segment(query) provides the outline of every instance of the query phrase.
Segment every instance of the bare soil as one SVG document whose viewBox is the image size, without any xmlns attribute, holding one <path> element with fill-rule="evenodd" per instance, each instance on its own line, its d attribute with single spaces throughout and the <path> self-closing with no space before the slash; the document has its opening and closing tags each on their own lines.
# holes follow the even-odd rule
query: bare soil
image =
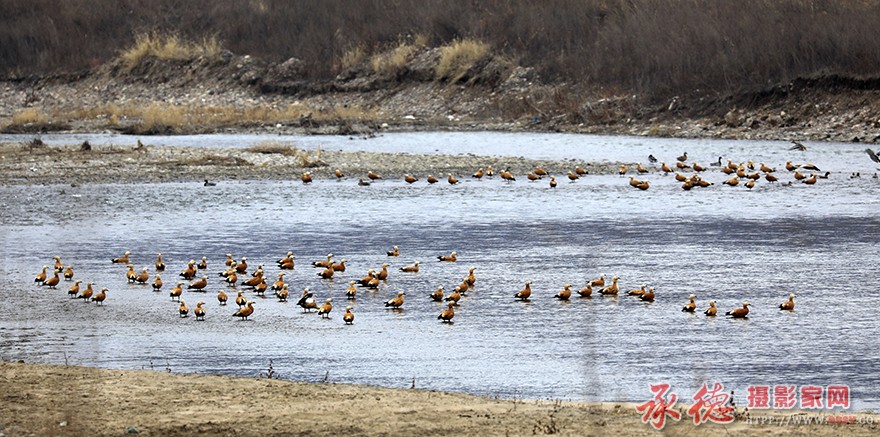
<svg viewBox="0 0 880 437">
<path fill-rule="evenodd" d="M 151 371 L 115 370 L 0 362 L 0 435 L 7 436 L 105 436 L 129 434 L 166 436 L 205 435 L 541 435 L 658 435 L 654 429 L 642 423 L 634 404 L 489 399 L 462 394 L 329 383 L 299 383 L 279 380 L 202 375 L 182 375 Z M 703 424 L 695 427 L 684 414 L 682 422 L 669 422 L 662 433 L 669 435 L 716 435 L 721 432 L 751 435 L 876 435 L 880 424 L 834 425 L 830 424 L 790 425 L 748 424 L 743 415 L 731 425 Z M 805 415 L 797 411 L 764 411 L 761 415 L 778 417 Z M 879 418 L 871 413 L 847 413 L 866 422 Z"/>
</svg>

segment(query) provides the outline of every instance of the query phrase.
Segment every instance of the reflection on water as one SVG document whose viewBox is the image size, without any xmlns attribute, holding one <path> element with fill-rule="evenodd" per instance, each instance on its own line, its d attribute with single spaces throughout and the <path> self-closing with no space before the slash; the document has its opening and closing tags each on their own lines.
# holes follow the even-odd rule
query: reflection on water
<svg viewBox="0 0 880 437">
<path fill-rule="evenodd" d="M 703 381 L 720 381 L 743 397 L 748 384 L 849 384 L 856 408 L 880 408 L 880 379 L 870 370 L 880 357 L 873 311 L 877 304 L 880 223 L 877 180 L 833 178 L 814 186 L 760 186 L 754 191 L 720 186 L 684 193 L 670 177 L 651 175 L 652 188 L 645 192 L 632 189 L 618 176 L 591 176 L 551 191 L 542 183 L 467 180 L 459 186 L 409 186 L 400 181 L 385 181 L 359 188 L 354 181 L 319 181 L 308 187 L 294 182 L 222 182 L 217 188 L 192 184 L 0 187 L 3 279 L 0 303 L 0 358 L 125 368 L 149 368 L 255 376 L 266 370 L 270 358 L 279 377 L 308 381 L 329 380 L 397 387 L 419 387 L 512 397 L 600 400 L 645 400 L 650 383 L 669 382 L 680 395 L 689 397 Z M 217 275 L 227 252 L 247 257 L 251 267 L 263 262 L 271 281 L 278 275 L 274 262 L 289 250 L 296 252 L 297 268 L 286 277 L 294 295 L 306 287 L 336 303 L 330 321 L 302 312 L 294 303 L 256 297 L 254 320 L 240 323 L 231 316 L 235 306 L 219 307 L 214 296 L 222 283 Z M 76 269 L 77 277 L 110 288 L 106 308 L 67 299 L 65 283 L 56 291 L 33 286 L 33 275 L 56 254 Z M 187 260 L 204 256 L 210 260 L 209 293 L 183 293 L 191 309 L 199 299 L 207 302 L 208 320 L 180 319 L 167 294 Z M 557 301 L 551 297 L 568 281 L 576 289 L 601 273 L 620 276 L 623 291 L 646 283 L 656 289 L 657 301 L 647 304 L 626 296 Z M 160 251 L 170 267 L 164 274 L 165 292 L 125 283 L 124 268 L 108 261 L 130 249 L 137 268 L 151 266 Z M 475 265 L 478 287 L 463 299 L 451 326 L 435 319 L 444 306 L 427 297 L 440 284 L 449 292 Z M 361 290 L 354 305 L 355 326 L 342 325 L 346 283 L 390 261 L 392 276 L 375 292 Z M 754 308 L 749 320 L 710 319 L 680 312 L 690 293 L 695 293 L 701 312 L 713 298 L 723 313 L 748 299 Z M 331 282 L 320 280 L 309 263 L 328 254 L 348 259 L 347 271 Z M 840 168 L 862 165 L 863 155 L 814 152 L 817 164 Z M 402 290 L 408 291 L 403 312 L 389 311 L 381 303 Z M 532 303 L 515 302 L 512 297 L 528 278 L 533 284 Z M 790 292 L 796 293 L 797 311 L 785 314 L 776 308 Z M 459 255 L 458 263 L 438 263 L 435 257 L 455 249 Z M 421 272 L 407 275 L 396 269 L 420 259 Z M 401 258 L 388 258 L 384 252 L 393 245 L 401 246 Z M 779 167 L 786 157 L 781 153 L 767 160 Z M 696 147 L 690 154 L 710 154 Z"/>
</svg>

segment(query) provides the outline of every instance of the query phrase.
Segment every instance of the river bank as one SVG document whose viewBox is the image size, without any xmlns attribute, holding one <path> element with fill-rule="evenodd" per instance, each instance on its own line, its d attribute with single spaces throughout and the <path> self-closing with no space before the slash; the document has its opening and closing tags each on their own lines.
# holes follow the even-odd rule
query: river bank
<svg viewBox="0 0 880 437">
<path fill-rule="evenodd" d="M 219 435 L 531 435 L 551 434 L 572 435 L 656 435 L 656 431 L 641 421 L 634 404 L 492 399 L 454 393 L 327 383 L 301 383 L 262 378 L 242 378 L 207 375 L 183 375 L 152 371 L 117 370 L 2 362 L 0 368 L 3 395 L 0 399 L 0 434 L 8 436 L 31 435 L 91 435 L 98 436 L 128 434 L 173 436 L 198 434 Z M 724 431 L 750 435 L 875 435 L 880 424 L 834 424 L 789 425 L 749 423 L 742 418 L 730 425 L 694 425 L 687 420 L 668 424 L 664 430 L 665 435 L 709 435 Z M 798 411 L 761 412 L 762 417 L 788 418 L 806 415 Z M 847 413 L 857 421 L 872 422 L 877 417 L 869 413 Z"/>
</svg>

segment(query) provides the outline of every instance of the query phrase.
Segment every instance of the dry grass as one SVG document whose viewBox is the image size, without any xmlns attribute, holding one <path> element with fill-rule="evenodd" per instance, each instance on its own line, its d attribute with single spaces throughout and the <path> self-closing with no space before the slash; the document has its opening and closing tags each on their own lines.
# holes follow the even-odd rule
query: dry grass
<svg viewBox="0 0 880 437">
<path fill-rule="evenodd" d="M 26 108 L 15 112 L 12 118 L 12 125 L 42 124 L 47 123 L 50 118 L 44 113 L 36 108 Z"/>
<path fill-rule="evenodd" d="M 367 54 L 362 46 L 358 45 L 346 51 L 342 56 L 340 60 L 340 64 L 343 69 L 349 69 L 360 64 L 366 60 Z"/>
<path fill-rule="evenodd" d="M 489 47 L 487 43 L 469 39 L 455 40 L 441 49 L 441 57 L 435 70 L 436 80 L 444 80 L 452 83 L 456 83 L 466 76 L 469 70 L 479 61 L 486 57 L 489 52 Z"/>
<path fill-rule="evenodd" d="M 174 34 L 162 36 L 156 32 L 137 34 L 134 45 L 122 52 L 120 57 L 126 70 L 131 70 L 147 57 L 153 57 L 165 60 L 175 60 L 194 59 L 201 56 L 212 57 L 218 55 L 222 48 L 218 39 L 214 36 L 204 38 L 198 42 L 188 41 Z"/>
<path fill-rule="evenodd" d="M 370 66 L 375 73 L 385 75 L 394 75 L 401 71 L 412 57 L 417 51 L 420 48 L 414 44 L 404 42 L 400 42 L 396 47 L 389 51 L 373 55 L 370 60 Z"/>
</svg>

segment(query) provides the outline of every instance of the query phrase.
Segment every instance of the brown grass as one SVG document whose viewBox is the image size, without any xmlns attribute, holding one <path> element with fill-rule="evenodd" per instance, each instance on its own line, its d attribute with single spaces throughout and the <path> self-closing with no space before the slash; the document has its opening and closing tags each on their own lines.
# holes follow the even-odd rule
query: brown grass
<svg viewBox="0 0 880 437">
<path fill-rule="evenodd" d="M 41 124 L 47 123 L 49 119 L 47 115 L 37 108 L 27 108 L 16 111 L 13 116 L 11 122 L 14 125 Z"/>
<path fill-rule="evenodd" d="M 258 143 L 248 148 L 247 151 L 252 153 L 267 154 L 279 154 L 287 156 L 299 156 L 299 152 L 297 148 L 277 141 L 266 140 Z"/>
<path fill-rule="evenodd" d="M 417 45 L 404 42 L 400 42 L 396 47 L 386 52 L 379 53 L 372 56 L 370 60 L 370 65 L 373 71 L 378 74 L 389 75 L 395 75 L 403 70 L 406 64 L 418 50 Z"/>
<path fill-rule="evenodd" d="M 215 36 L 203 38 L 197 42 L 186 40 L 175 34 L 161 35 L 155 32 L 137 34 L 134 44 L 119 55 L 126 69 L 130 70 L 140 63 L 144 58 L 153 57 L 164 60 L 177 60 L 194 59 L 202 56 L 211 57 L 218 55 L 222 48 L 220 42 Z"/>
<path fill-rule="evenodd" d="M 489 45 L 483 42 L 469 39 L 463 40 L 455 40 L 441 49 L 441 57 L 435 70 L 436 80 L 443 80 L 453 83 L 459 82 L 475 65 L 478 62 L 488 55 L 489 51 Z"/>
</svg>

